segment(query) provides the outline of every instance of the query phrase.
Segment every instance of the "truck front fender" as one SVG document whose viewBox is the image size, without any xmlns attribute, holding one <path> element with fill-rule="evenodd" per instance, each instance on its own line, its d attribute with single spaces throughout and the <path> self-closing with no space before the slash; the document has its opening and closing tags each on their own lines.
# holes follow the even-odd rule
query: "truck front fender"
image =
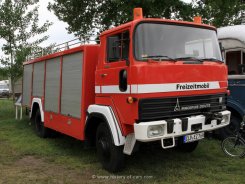
<svg viewBox="0 0 245 184">
<path fill-rule="evenodd" d="M 88 113 L 91 114 L 93 113 L 100 114 L 105 118 L 111 131 L 114 142 L 114 143 L 116 146 L 120 146 L 125 144 L 125 138 L 122 133 L 122 131 L 120 128 L 119 123 L 114 113 L 112 108 L 110 106 L 96 105 L 90 105 L 88 108 Z M 86 122 L 87 124 L 87 121 Z M 85 126 L 86 128 L 86 125 Z"/>
</svg>

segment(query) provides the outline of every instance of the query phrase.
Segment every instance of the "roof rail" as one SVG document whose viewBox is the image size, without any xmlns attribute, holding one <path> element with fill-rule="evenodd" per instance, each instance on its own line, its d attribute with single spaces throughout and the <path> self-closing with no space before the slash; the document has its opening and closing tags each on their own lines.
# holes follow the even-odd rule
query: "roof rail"
<svg viewBox="0 0 245 184">
<path fill-rule="evenodd" d="M 68 49 L 76 47 L 81 45 L 90 44 L 97 44 L 101 41 L 97 39 L 99 37 L 95 36 L 91 36 L 87 35 L 89 36 L 85 36 L 85 38 L 76 38 L 63 43 L 59 44 L 58 45 L 54 44 L 45 48 L 36 48 L 32 51 L 30 55 L 27 56 L 27 61 L 50 54 L 57 52 L 63 51 Z M 85 39 L 88 38 L 90 39 Z"/>
</svg>

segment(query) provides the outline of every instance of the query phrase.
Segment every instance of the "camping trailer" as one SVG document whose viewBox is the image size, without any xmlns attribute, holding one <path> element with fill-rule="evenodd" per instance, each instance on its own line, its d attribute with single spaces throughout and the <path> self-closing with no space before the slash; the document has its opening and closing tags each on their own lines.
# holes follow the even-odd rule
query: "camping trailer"
<svg viewBox="0 0 245 184">
<path fill-rule="evenodd" d="M 232 112 L 230 125 L 220 130 L 221 137 L 223 138 L 229 135 L 233 132 L 240 127 L 240 123 L 242 119 L 245 114 L 245 25 L 237 25 L 233 26 L 223 27 L 218 29 L 218 38 L 223 48 L 223 57 L 228 69 L 228 89 L 230 90 L 230 94 L 227 101 L 227 108 Z"/>
</svg>

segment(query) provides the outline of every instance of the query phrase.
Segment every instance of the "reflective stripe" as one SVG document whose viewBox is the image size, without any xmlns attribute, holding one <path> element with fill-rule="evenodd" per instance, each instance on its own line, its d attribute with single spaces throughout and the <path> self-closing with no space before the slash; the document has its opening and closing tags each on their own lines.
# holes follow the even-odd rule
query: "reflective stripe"
<svg viewBox="0 0 245 184">
<path fill-rule="evenodd" d="M 138 93 L 138 85 L 131 85 L 131 93 Z"/>
<path fill-rule="evenodd" d="M 101 89 L 102 93 L 117 93 L 115 94 L 119 93 L 123 93 L 128 94 L 130 93 L 130 85 L 127 86 L 127 90 L 124 92 L 123 92 L 119 89 L 119 85 L 109 85 L 107 86 L 101 86 Z"/>
<path fill-rule="evenodd" d="M 138 85 L 138 93 L 150 93 L 165 92 L 169 92 L 184 91 L 203 90 L 216 89 L 220 89 L 220 87 L 219 82 L 194 82 L 192 83 L 179 83 L 161 84 L 144 84 Z"/>
<path fill-rule="evenodd" d="M 100 86 L 95 86 L 95 93 L 100 93 Z"/>
<path fill-rule="evenodd" d="M 133 94 L 152 93 L 167 92 L 171 92 L 200 90 L 220 89 L 221 89 L 220 85 L 218 81 L 212 81 L 210 82 L 197 82 L 181 83 L 177 83 L 157 84 L 138 84 L 128 85 L 128 89 L 124 92 L 120 91 L 119 86 L 117 85 L 112 85 L 96 86 L 95 89 L 99 89 L 94 92 L 99 93 L 104 93 L 123 94 L 130 94 L 130 90 L 132 95 Z M 101 91 L 99 90 L 100 88 L 101 86 Z"/>
</svg>

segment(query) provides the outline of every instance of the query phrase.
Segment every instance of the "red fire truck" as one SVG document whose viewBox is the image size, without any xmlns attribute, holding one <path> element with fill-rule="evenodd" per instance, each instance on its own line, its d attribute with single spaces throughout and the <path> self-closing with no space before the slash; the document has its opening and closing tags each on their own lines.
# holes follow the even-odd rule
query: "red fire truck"
<svg viewBox="0 0 245 184">
<path fill-rule="evenodd" d="M 23 98 L 22 105 L 30 109 L 30 119 L 35 123 L 37 134 L 43 138 L 48 137 L 53 130 L 96 145 L 98 156 L 104 168 L 113 172 L 118 171 L 123 167 L 125 154 L 130 155 L 134 150 L 136 143 L 158 141 L 164 149 L 176 146 L 186 151 L 192 151 L 196 148 L 198 141 L 204 137 L 204 132 L 211 131 L 228 125 L 230 121 L 230 112 L 226 110 L 227 82 L 227 68 L 222 60 L 215 28 L 201 23 L 200 18 L 193 22 L 178 21 L 162 19 L 143 18 L 142 10 L 139 8 L 134 10 L 134 20 L 127 23 L 103 32 L 100 36 L 101 43 L 96 45 L 83 45 L 30 60 L 24 63 L 23 92 Z"/>
</svg>

